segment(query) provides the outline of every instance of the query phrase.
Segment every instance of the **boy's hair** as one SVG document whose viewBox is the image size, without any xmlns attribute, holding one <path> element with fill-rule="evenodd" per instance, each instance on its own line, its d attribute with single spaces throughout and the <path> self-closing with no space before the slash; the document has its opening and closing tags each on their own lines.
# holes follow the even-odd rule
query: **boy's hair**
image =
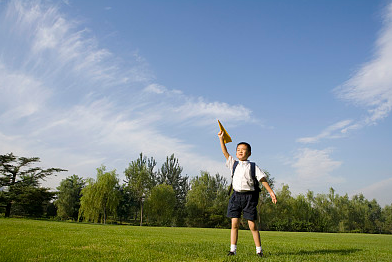
<svg viewBox="0 0 392 262">
<path fill-rule="evenodd" d="M 247 150 L 248 148 L 249 153 L 251 153 L 251 147 L 249 143 L 245 142 L 241 142 L 237 144 L 237 149 L 238 147 L 238 146 L 242 144 L 243 145 L 247 146 Z"/>
</svg>

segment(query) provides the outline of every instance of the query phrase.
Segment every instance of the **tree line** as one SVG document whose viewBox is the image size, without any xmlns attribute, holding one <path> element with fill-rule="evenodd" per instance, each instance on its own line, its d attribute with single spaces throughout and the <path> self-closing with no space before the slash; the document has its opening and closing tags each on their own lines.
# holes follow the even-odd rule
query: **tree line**
<svg viewBox="0 0 392 262">
<path fill-rule="evenodd" d="M 11 153 L 0 156 L 0 211 L 5 217 L 18 216 L 55 218 L 61 220 L 84 221 L 96 223 L 110 223 L 157 226 L 178 226 L 201 227 L 230 228 L 230 221 L 226 216 L 228 197 L 228 181 L 219 174 L 212 175 L 205 171 L 192 178 L 182 175 L 183 169 L 174 155 L 169 156 L 159 169 L 153 157 L 148 158 L 141 153 L 137 159 L 130 162 L 128 167 L 124 170 L 125 179 L 121 182 L 116 170 L 107 170 L 105 166 L 97 168 L 96 178 L 83 179 L 75 174 L 63 179 L 55 192 L 40 186 L 40 182 L 46 177 L 66 170 L 58 168 L 43 169 L 32 165 L 39 163 L 39 158 L 18 157 Z M 273 205 L 268 194 L 263 187 L 260 194 L 258 223 L 261 230 L 328 232 L 392 233 L 392 204 L 383 208 L 374 200 L 369 201 L 361 193 L 350 198 L 346 195 L 340 197 L 331 187 L 328 194 L 316 194 L 312 191 L 293 197 L 287 184 L 275 191 L 279 204 Z M 269 185 L 274 189 L 274 179 L 266 172 Z M 241 227 L 246 228 L 248 223 L 242 222 Z"/>
</svg>

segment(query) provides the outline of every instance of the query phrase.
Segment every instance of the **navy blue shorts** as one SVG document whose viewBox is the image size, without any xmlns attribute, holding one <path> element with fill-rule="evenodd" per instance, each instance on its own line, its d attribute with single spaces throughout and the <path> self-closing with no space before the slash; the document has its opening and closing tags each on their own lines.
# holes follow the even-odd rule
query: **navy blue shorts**
<svg viewBox="0 0 392 262">
<path fill-rule="evenodd" d="M 257 207 L 259 195 L 259 192 L 254 191 L 244 192 L 238 192 L 234 191 L 230 198 L 227 213 L 227 217 L 232 218 L 240 218 L 243 211 L 243 217 L 248 220 L 254 221 L 257 220 Z"/>
</svg>

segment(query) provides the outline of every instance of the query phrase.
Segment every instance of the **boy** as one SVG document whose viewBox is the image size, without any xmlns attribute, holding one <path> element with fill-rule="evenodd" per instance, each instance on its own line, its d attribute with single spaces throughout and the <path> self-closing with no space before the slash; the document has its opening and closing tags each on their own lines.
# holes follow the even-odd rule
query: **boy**
<svg viewBox="0 0 392 262">
<path fill-rule="evenodd" d="M 243 217 L 248 220 L 248 224 L 253 236 L 254 242 L 256 246 L 256 254 L 261 257 L 264 255 L 261 247 L 260 235 L 256 224 L 257 216 L 257 207 L 260 189 L 258 187 L 258 182 L 259 180 L 269 193 L 274 204 L 277 202 L 276 197 L 273 191 L 270 187 L 266 179 L 266 175 L 264 173 L 258 166 L 254 164 L 254 173 L 256 181 L 253 179 L 251 168 L 252 164 L 248 160 L 251 154 L 251 147 L 248 143 L 242 142 L 237 145 L 236 154 L 239 161 L 235 164 L 235 160 L 228 152 L 223 139 L 223 131 L 220 131 L 218 135 L 220 140 L 222 151 L 226 159 L 226 166 L 229 167 L 232 172 L 232 185 L 234 191 L 230 198 L 227 215 L 231 220 L 231 247 L 228 255 L 231 256 L 236 254 L 238 235 L 238 230 L 242 211 L 243 213 Z M 234 173 L 233 168 L 235 168 Z"/>
</svg>

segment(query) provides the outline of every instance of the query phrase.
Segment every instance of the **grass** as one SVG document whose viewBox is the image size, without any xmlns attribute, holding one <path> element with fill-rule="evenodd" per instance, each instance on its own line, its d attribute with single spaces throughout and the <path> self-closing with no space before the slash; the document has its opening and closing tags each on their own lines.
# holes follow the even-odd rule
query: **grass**
<svg viewBox="0 0 392 262">
<path fill-rule="evenodd" d="M 256 261 L 261 260 L 255 254 L 255 249 L 251 233 L 245 230 L 239 232 L 239 238 L 237 256 L 233 257 L 226 257 L 229 246 L 229 239 L 230 231 L 226 229 L 166 228 L 105 225 L 43 221 L 20 219 L 2 219 L 0 221 L 0 261 Z M 262 260 L 269 261 L 392 261 L 392 235 L 348 234 L 316 233 L 266 232 L 261 232 L 262 244 L 265 256 Z"/>
</svg>

